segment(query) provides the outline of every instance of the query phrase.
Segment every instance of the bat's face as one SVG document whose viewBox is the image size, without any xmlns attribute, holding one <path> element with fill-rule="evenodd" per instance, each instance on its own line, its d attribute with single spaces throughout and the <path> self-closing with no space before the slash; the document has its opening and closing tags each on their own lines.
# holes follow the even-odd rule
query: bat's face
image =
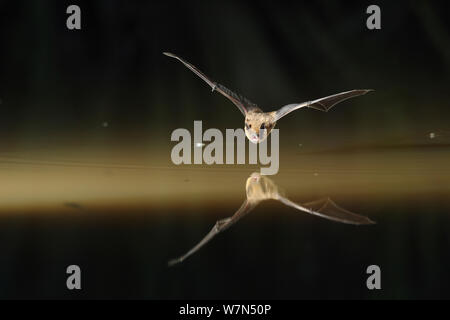
<svg viewBox="0 0 450 320">
<path fill-rule="evenodd" d="M 245 126 L 244 130 L 247 137 L 252 143 L 258 143 L 265 140 L 275 126 L 275 123 L 270 115 L 263 113 L 249 113 L 246 117 L 245 122 Z"/>
<path fill-rule="evenodd" d="M 267 132 L 267 130 L 258 129 L 254 130 L 246 125 L 244 129 L 247 137 L 252 143 L 258 143 L 266 139 L 270 132 L 271 131 Z"/>
</svg>

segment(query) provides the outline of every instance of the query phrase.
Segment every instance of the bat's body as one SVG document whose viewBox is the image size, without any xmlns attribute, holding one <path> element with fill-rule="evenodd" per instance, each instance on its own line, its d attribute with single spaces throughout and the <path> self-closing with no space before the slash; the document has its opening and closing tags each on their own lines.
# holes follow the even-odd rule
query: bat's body
<svg viewBox="0 0 450 320">
<path fill-rule="evenodd" d="M 257 173 L 252 173 L 246 182 L 246 199 L 233 216 L 217 221 L 209 233 L 195 246 L 182 256 L 169 262 L 170 266 L 181 262 L 193 254 L 218 234 L 228 228 L 251 211 L 256 205 L 265 200 L 276 200 L 281 202 L 286 205 L 307 213 L 337 222 L 358 225 L 372 224 L 375 223 L 366 217 L 358 215 L 340 207 L 328 198 L 306 203 L 302 205 L 292 202 L 281 194 L 276 184 L 270 179 Z"/>
<path fill-rule="evenodd" d="M 181 58 L 171 53 L 164 52 L 165 55 L 176 59 L 183 63 L 188 68 L 208 84 L 212 89 L 212 91 L 217 91 L 223 95 L 236 105 L 243 114 L 245 118 L 245 132 L 248 139 L 254 143 L 258 143 L 267 138 L 271 131 L 275 126 L 277 121 L 292 111 L 305 107 L 312 108 L 326 112 L 335 105 L 347 99 L 358 96 L 363 95 L 373 90 L 369 89 L 353 90 L 302 103 L 296 103 L 287 105 L 276 111 L 268 112 L 263 112 L 258 106 L 247 99 L 233 92 L 222 85 L 211 80 L 194 66 Z"/>
</svg>

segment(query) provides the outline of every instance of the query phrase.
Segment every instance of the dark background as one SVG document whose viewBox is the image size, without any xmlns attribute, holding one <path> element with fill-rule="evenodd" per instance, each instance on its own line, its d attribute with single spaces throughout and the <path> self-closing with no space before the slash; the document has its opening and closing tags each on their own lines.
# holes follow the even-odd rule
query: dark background
<svg viewBox="0 0 450 320">
<path fill-rule="evenodd" d="M 208 94 L 208 88 L 181 65 L 162 55 L 162 51 L 171 51 L 187 59 L 215 80 L 242 94 L 268 111 L 289 103 L 311 99 L 354 88 L 374 88 L 378 92 L 370 98 L 370 113 L 364 108 L 346 108 L 333 126 L 352 133 L 366 134 L 383 126 L 383 132 L 408 130 L 442 124 L 439 120 L 450 112 L 446 105 L 450 49 L 446 2 L 404 1 L 396 3 L 378 2 L 382 9 L 382 30 L 369 31 L 366 27 L 368 2 L 334 1 L 303 2 L 243 1 L 199 1 L 178 3 L 150 1 L 98 1 L 74 2 L 82 8 L 82 31 L 71 31 L 66 28 L 66 7 L 73 2 L 61 1 L 2 1 L 0 69 L 2 108 L 0 117 L 3 140 L 7 136 L 16 144 L 36 139 L 36 130 L 45 137 L 67 133 L 98 129 L 97 124 L 107 120 L 115 127 L 107 132 L 111 140 L 123 137 L 123 132 L 139 132 L 140 136 L 158 133 L 165 142 L 169 128 L 192 126 L 192 119 L 201 118 L 213 128 L 228 122 L 240 126 L 240 115 L 227 100 L 219 95 Z M 323 116 L 305 119 L 285 118 L 286 126 L 318 126 Z"/>
<path fill-rule="evenodd" d="M 319 141 L 323 146 L 378 142 L 389 143 L 391 137 L 415 138 L 432 130 L 446 130 L 450 113 L 449 103 L 450 35 L 446 1 L 380 1 L 382 30 L 366 29 L 366 8 L 373 2 L 349 1 L 282 2 L 268 1 L 104 1 L 88 1 L 0 1 L 0 152 L 80 145 L 118 150 L 124 145 L 135 145 L 156 154 L 165 153 L 171 131 L 178 127 L 191 128 L 194 120 L 203 120 L 209 128 L 236 128 L 242 126 L 242 115 L 228 100 L 209 91 L 208 87 L 180 64 L 162 55 L 163 51 L 174 52 L 197 66 L 213 79 L 242 94 L 268 112 L 288 103 L 304 101 L 351 89 L 372 88 L 377 92 L 349 103 L 328 120 L 319 113 L 283 118 L 284 138 L 295 141 L 302 136 L 320 140 L 315 133 L 322 132 L 327 141 Z M 447 193 L 440 193 L 438 203 L 435 195 L 406 196 L 390 201 L 371 204 L 365 213 L 379 219 L 376 227 L 363 232 L 348 226 L 338 226 L 309 216 L 301 220 L 291 211 L 270 205 L 185 263 L 172 269 L 167 268 L 166 261 L 187 249 L 203 236 L 218 217 L 228 217 L 239 205 L 239 201 L 214 208 L 216 215 L 207 217 L 195 216 L 190 211 L 184 218 L 169 209 L 153 209 L 124 212 L 133 218 L 109 217 L 106 209 L 80 218 L 76 214 L 63 217 L 3 213 L 0 217 L 0 298 L 274 298 L 450 298 L 448 216 Z M 83 267 L 83 291 L 72 293 L 65 288 L 65 266 L 73 263 Z M 382 292 L 369 292 L 365 286 L 365 266 L 378 263 L 383 269 Z M 74 32 L 66 28 L 66 7 L 71 4 L 80 5 L 82 14 L 82 29 Z M 365 207 L 355 200 L 356 209 Z M 203 214 L 212 208 L 200 207 Z M 108 121 L 108 131 L 101 126 Z"/>
</svg>

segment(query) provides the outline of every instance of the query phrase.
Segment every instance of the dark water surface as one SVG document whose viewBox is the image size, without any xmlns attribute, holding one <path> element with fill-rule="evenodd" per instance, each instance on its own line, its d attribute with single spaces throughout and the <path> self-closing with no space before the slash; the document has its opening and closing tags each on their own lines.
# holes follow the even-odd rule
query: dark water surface
<svg viewBox="0 0 450 320">
<path fill-rule="evenodd" d="M 235 208 L 208 208 L 215 211 L 213 216 L 184 217 L 172 216 L 173 212 L 143 213 L 127 212 L 128 218 L 110 217 L 106 214 L 91 216 L 72 214 L 63 217 L 31 216 L 2 217 L 1 222 L 0 296 L 4 298 L 41 298 L 62 297 L 107 298 L 285 298 L 449 298 L 450 282 L 448 271 L 450 267 L 449 234 L 450 219 L 447 211 L 429 202 L 416 199 L 410 206 L 405 206 L 402 201 L 381 204 L 377 206 L 359 205 L 377 221 L 377 225 L 356 227 L 331 222 L 303 214 L 274 203 L 262 205 L 232 228 L 221 234 L 188 260 L 171 268 L 167 267 L 167 261 L 187 250 L 209 231 L 218 216 L 224 217 L 229 215 Z M 70 294 L 65 287 L 65 267 L 77 263 L 82 269 L 82 292 Z M 366 289 L 366 267 L 372 264 L 380 265 L 382 272 L 382 291 L 371 292 Z"/>
</svg>

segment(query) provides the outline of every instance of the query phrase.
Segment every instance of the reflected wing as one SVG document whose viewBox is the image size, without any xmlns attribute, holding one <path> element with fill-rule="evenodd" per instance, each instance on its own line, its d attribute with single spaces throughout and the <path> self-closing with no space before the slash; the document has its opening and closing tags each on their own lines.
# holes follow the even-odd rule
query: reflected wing
<svg viewBox="0 0 450 320">
<path fill-rule="evenodd" d="M 174 54 L 166 52 L 163 52 L 164 55 L 177 59 L 181 62 L 188 68 L 203 80 L 212 88 L 212 91 L 216 91 L 220 93 L 227 98 L 237 106 L 244 116 L 246 116 L 247 112 L 253 109 L 259 109 L 255 104 L 251 102 L 247 99 L 233 92 L 222 85 L 218 83 L 211 81 L 210 79 L 194 66 Z"/>
<path fill-rule="evenodd" d="M 359 225 L 370 224 L 376 223 L 364 216 L 358 215 L 343 208 L 339 206 L 329 198 L 319 200 L 307 203 L 300 205 L 295 203 L 284 197 L 280 197 L 279 200 L 283 203 L 289 206 L 308 213 L 327 219 L 338 222 L 349 224 Z"/>
<path fill-rule="evenodd" d="M 233 216 L 217 221 L 216 223 L 209 233 L 196 245 L 185 254 L 168 262 L 169 266 L 172 266 L 183 261 L 197 251 L 203 246 L 207 243 L 219 233 L 227 229 L 241 218 L 251 211 L 256 205 L 258 203 L 252 202 L 248 202 L 246 199 L 241 206 L 236 212 Z"/>
<path fill-rule="evenodd" d="M 353 90 L 336 94 L 315 100 L 302 103 L 298 104 L 290 104 L 283 107 L 276 111 L 276 120 L 278 120 L 289 113 L 300 108 L 304 107 L 308 107 L 327 112 L 329 110 L 335 105 L 341 102 L 350 98 L 362 95 L 374 90 L 370 89 L 362 89 L 360 90 Z"/>
</svg>

